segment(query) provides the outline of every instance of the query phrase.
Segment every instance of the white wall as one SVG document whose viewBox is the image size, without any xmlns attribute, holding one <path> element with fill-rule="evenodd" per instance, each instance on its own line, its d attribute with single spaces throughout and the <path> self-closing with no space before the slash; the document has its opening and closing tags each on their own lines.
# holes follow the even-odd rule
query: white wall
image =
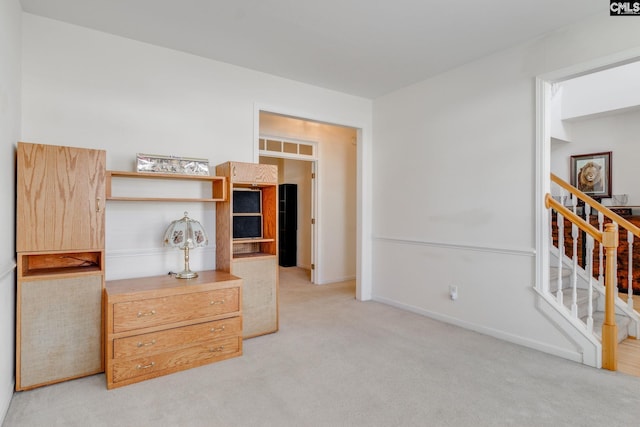
<svg viewBox="0 0 640 427">
<path fill-rule="evenodd" d="M 621 114 L 640 109 L 640 82 L 637 77 L 640 73 L 640 61 L 637 61 L 606 69 L 553 84 L 550 108 L 550 129 L 552 142 L 571 142 L 575 140 L 571 134 L 572 123 L 615 114 Z"/>
<path fill-rule="evenodd" d="M 132 170 L 136 152 L 208 158 L 213 165 L 229 160 L 250 161 L 254 160 L 254 105 L 269 105 L 304 116 L 363 127 L 370 136 L 371 122 L 371 101 L 322 89 L 253 71 L 31 15 L 24 14 L 23 85 L 23 139 L 35 142 L 107 149 L 107 168 L 118 170 Z M 215 268 L 214 206 L 193 204 L 147 204 L 110 201 L 107 208 L 107 279 L 165 273 L 181 264 L 181 252 L 161 249 L 160 242 L 165 226 L 187 210 L 206 227 L 209 233 L 210 248 L 191 252 L 192 268 Z"/>
<path fill-rule="evenodd" d="M 568 142 L 572 141 L 572 137 L 569 128 L 564 120 L 562 120 L 562 108 L 564 88 L 560 83 L 552 86 L 552 91 L 549 109 L 549 116 L 550 134 L 552 142 Z"/>
<path fill-rule="evenodd" d="M 357 134 L 356 129 L 346 127 L 289 118 L 264 113 L 261 120 L 260 131 L 267 135 L 318 142 L 318 190 L 319 194 L 318 233 L 321 237 L 317 262 L 316 283 L 324 284 L 356 278 L 356 209 L 357 197 L 356 180 L 357 176 L 356 157 L 357 151 L 356 142 Z"/>
<path fill-rule="evenodd" d="M 628 205 L 640 206 L 640 190 L 637 173 L 640 162 L 640 147 L 638 143 L 638 135 L 640 135 L 640 111 L 630 111 L 623 113 L 574 121 L 564 125 L 570 129 L 572 137 L 572 143 L 555 143 L 551 145 L 551 171 L 568 182 L 570 182 L 570 156 L 600 152 L 612 151 L 611 161 L 612 165 L 612 188 L 613 194 L 629 194 Z M 610 204 L 611 200 L 604 199 L 603 204 Z"/>
<path fill-rule="evenodd" d="M 535 76 L 570 67 L 627 49 L 640 47 L 640 26 L 602 16 L 547 35 L 519 47 L 497 53 L 393 93 L 374 101 L 373 189 L 374 234 L 373 259 L 373 298 L 508 340 L 575 360 L 582 359 L 576 347 L 536 309 L 535 282 L 535 152 Z M 451 301 L 448 295 L 449 285 L 459 286 L 459 300 Z"/>
<path fill-rule="evenodd" d="M 563 120 L 579 119 L 580 118 L 618 111 L 618 112 L 638 107 L 640 103 L 640 62 L 636 62 L 585 75 L 561 83 L 563 94 L 562 99 L 561 116 Z"/>
<path fill-rule="evenodd" d="M 21 7 L 18 0 L 0 0 L 0 158 L 3 162 L 0 172 L 0 201 L 0 235 L 5 237 L 0 240 L 0 425 L 5 416 L 14 390 L 15 352 L 14 340 L 15 334 L 15 242 L 11 236 L 15 236 L 15 146 L 20 137 L 20 73 Z"/>
</svg>

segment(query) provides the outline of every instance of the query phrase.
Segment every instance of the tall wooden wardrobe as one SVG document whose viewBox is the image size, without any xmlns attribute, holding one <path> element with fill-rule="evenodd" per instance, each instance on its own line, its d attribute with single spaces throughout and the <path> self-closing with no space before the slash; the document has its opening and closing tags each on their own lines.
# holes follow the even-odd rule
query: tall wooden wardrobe
<svg viewBox="0 0 640 427">
<path fill-rule="evenodd" d="M 105 173 L 106 151 L 19 142 L 17 147 L 16 236 L 17 263 L 16 356 L 16 390 L 23 390 L 101 372 L 104 368 L 101 301 L 104 284 Z"/>
<path fill-rule="evenodd" d="M 278 174 L 277 167 L 273 165 L 233 162 L 226 162 L 216 167 L 216 175 L 227 177 L 229 200 L 216 203 L 216 268 L 230 273 L 243 279 L 243 337 L 248 338 L 278 331 L 278 267 L 277 263 L 278 245 L 277 201 L 278 197 Z"/>
</svg>

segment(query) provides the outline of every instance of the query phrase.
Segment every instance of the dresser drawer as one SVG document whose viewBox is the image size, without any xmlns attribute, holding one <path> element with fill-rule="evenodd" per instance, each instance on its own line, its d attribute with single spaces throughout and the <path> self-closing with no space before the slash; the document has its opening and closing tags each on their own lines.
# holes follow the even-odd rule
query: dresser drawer
<svg viewBox="0 0 640 427">
<path fill-rule="evenodd" d="M 144 357 L 140 357 L 127 360 L 114 360 L 112 368 L 113 372 L 113 382 L 115 383 L 144 376 L 152 377 L 162 375 L 167 371 L 173 372 L 208 363 L 235 355 L 241 351 L 242 340 L 239 336 L 219 339 L 177 350 Z"/>
<path fill-rule="evenodd" d="M 154 354 L 216 339 L 237 336 L 241 336 L 242 330 L 242 324 L 240 316 L 221 320 L 165 330 L 157 332 L 116 339 L 113 340 L 113 358 L 117 359 L 122 358 Z"/>
<path fill-rule="evenodd" d="M 237 312 L 240 310 L 239 301 L 239 288 L 226 288 L 212 291 L 182 294 L 159 298 L 147 299 L 117 303 L 113 304 L 113 332 L 115 333 L 137 329 L 203 318 Z"/>
</svg>

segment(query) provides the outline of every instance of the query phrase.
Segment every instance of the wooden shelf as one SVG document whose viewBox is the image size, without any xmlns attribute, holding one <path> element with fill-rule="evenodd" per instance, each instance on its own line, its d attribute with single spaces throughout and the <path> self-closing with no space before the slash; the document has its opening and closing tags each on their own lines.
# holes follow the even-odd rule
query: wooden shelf
<svg viewBox="0 0 640 427">
<path fill-rule="evenodd" d="M 106 176 L 106 196 L 107 200 L 118 201 L 158 201 L 181 202 L 218 202 L 227 200 L 227 194 L 226 177 L 220 176 L 187 175 L 175 174 L 153 173 L 145 173 L 121 171 L 107 171 Z M 173 180 L 210 182 L 211 186 L 211 198 L 204 198 L 190 197 L 186 198 L 176 197 L 143 197 L 121 196 L 113 195 L 112 190 L 112 178 L 146 179 L 151 180 Z"/>
<path fill-rule="evenodd" d="M 103 270 L 103 255 L 102 251 L 88 251 L 84 252 L 64 252 L 42 253 L 33 253 L 19 254 L 18 263 L 20 278 L 32 278 L 36 277 L 41 278 L 48 276 L 55 276 L 85 274 L 94 274 Z"/>
<path fill-rule="evenodd" d="M 221 201 L 220 199 L 204 198 L 179 198 L 141 197 L 107 197 L 107 200 L 114 201 L 148 201 L 171 202 L 216 202 Z"/>
<path fill-rule="evenodd" d="M 223 180 L 225 177 L 212 176 L 208 175 L 194 175 L 176 174 L 154 173 L 137 172 L 125 171 L 118 171 L 110 170 L 106 173 L 111 176 L 122 177 L 142 178 L 155 179 L 174 179 L 195 180 L 206 181 Z"/>
<path fill-rule="evenodd" d="M 37 270 L 33 270 L 26 273 L 22 275 L 22 279 L 37 278 L 53 277 L 57 277 L 69 275 L 76 276 L 86 274 L 91 274 L 91 275 L 102 272 L 102 269 L 98 266 L 92 266 L 88 267 L 67 267 L 49 268 L 45 268 Z"/>
<path fill-rule="evenodd" d="M 251 253 L 242 253 L 234 254 L 233 258 L 234 260 L 262 258 L 275 258 L 275 255 L 262 252 L 253 252 Z"/>
<path fill-rule="evenodd" d="M 246 239 L 233 239 L 233 244 L 256 243 L 271 242 L 273 242 L 276 240 L 273 238 L 248 238 Z"/>
</svg>

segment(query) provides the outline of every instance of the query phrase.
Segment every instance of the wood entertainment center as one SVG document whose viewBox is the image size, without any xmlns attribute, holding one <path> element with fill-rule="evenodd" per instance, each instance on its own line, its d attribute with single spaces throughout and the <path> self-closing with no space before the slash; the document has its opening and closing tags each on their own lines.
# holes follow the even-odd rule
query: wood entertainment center
<svg viewBox="0 0 640 427">
<path fill-rule="evenodd" d="M 242 339 L 278 331 L 277 225 L 277 167 L 231 161 L 217 167 L 218 176 L 184 175 L 106 171 L 106 151 L 19 142 L 17 149 L 17 167 L 16 240 L 18 269 L 16 315 L 16 390 L 24 390 L 106 371 L 108 389 L 242 355 Z M 170 275 L 105 281 L 105 205 L 106 201 L 143 202 L 216 202 L 216 270 L 199 272 L 199 278 L 177 279 Z M 192 197 L 120 195 L 112 186 L 116 180 L 199 182 L 210 188 L 209 195 Z M 233 191 L 241 188 L 258 192 L 260 211 L 240 214 L 233 211 Z M 250 232 L 261 236 L 238 239 L 233 236 L 234 218 L 253 224 Z"/>
</svg>

